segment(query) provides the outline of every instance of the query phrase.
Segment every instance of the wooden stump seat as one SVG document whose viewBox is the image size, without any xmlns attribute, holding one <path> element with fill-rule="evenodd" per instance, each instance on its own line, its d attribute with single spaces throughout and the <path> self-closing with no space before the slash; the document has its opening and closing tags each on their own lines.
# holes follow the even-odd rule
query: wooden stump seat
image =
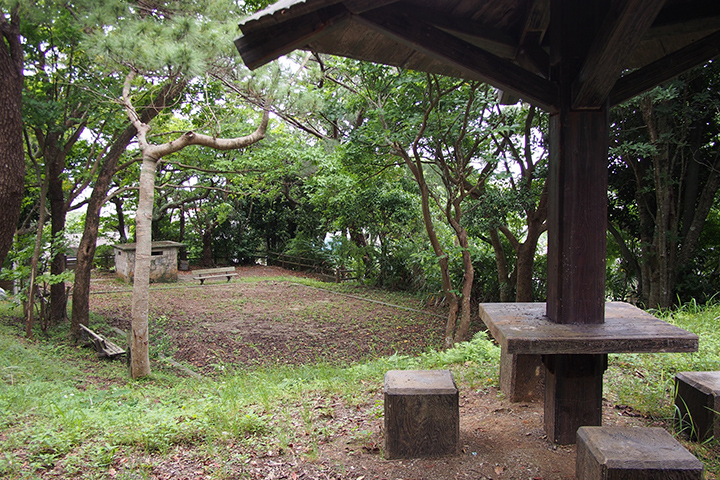
<svg viewBox="0 0 720 480">
<path fill-rule="evenodd" d="M 458 454 L 459 445 L 459 394 L 450 370 L 391 370 L 385 374 L 384 401 L 385 453 L 387 459 L 429 457 Z"/>
<path fill-rule="evenodd" d="M 692 440 L 704 441 L 711 438 L 720 439 L 720 371 L 708 371 L 706 372 L 680 372 L 676 374 L 675 381 L 676 388 L 675 407 L 675 419 L 680 429 L 688 433 Z"/>
<path fill-rule="evenodd" d="M 650 480 L 654 479 L 673 480 L 702 480 L 704 465 L 688 451 L 663 428 L 655 427 L 650 428 L 640 427 L 581 427 L 577 433 L 577 455 L 576 472 L 578 480 Z"/>
</svg>

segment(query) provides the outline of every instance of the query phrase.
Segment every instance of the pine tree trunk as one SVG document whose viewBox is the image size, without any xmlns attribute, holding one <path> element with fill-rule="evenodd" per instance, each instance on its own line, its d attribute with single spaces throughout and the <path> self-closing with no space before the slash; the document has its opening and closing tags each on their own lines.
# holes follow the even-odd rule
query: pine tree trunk
<svg viewBox="0 0 720 480">
<path fill-rule="evenodd" d="M 139 199 L 135 222 L 136 234 L 136 243 L 132 305 L 132 321 L 130 346 L 131 350 L 131 377 L 136 379 L 150 374 L 148 317 L 149 311 L 149 289 L 152 246 L 152 217 L 154 193 L 155 174 L 157 161 L 144 155 L 139 184 Z"/>
</svg>

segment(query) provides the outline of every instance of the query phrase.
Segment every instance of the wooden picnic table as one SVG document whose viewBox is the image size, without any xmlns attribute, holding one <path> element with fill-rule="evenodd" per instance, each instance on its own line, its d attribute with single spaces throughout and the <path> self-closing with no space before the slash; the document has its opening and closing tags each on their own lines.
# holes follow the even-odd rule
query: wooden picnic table
<svg viewBox="0 0 720 480">
<path fill-rule="evenodd" d="M 597 425 L 601 418 L 602 402 L 602 377 L 607 365 L 607 353 L 695 352 L 698 348 L 698 336 L 663 321 L 632 305 L 621 302 L 608 302 L 605 306 L 605 323 L 591 324 L 555 323 L 546 317 L 546 303 L 489 303 L 480 305 L 480 315 L 492 335 L 504 351 L 511 354 L 521 354 L 542 355 L 545 372 L 545 403 L 544 408 L 546 432 L 554 442 L 562 444 L 574 443 L 577 427 L 584 425 Z"/>
</svg>

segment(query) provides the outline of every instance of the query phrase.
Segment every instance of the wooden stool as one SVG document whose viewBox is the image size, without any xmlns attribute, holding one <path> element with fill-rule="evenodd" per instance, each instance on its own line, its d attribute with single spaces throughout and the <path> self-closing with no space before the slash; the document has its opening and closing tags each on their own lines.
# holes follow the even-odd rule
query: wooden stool
<svg viewBox="0 0 720 480">
<path fill-rule="evenodd" d="M 711 438 L 720 439 L 720 371 L 708 372 L 679 372 L 675 378 L 676 391 L 675 404 L 675 420 L 681 430 L 685 430 L 689 433 L 690 439 L 704 441 Z"/>
<path fill-rule="evenodd" d="M 579 427 L 577 434 L 577 457 L 576 472 L 578 480 L 650 480 L 660 478 L 664 480 L 702 480 L 704 467 L 702 463 L 689 452 L 666 431 L 658 427 L 649 428 L 637 427 Z"/>
<path fill-rule="evenodd" d="M 386 459 L 424 457 L 457 454 L 459 446 L 459 394 L 451 373 L 447 370 L 393 370 L 387 372 L 385 376 L 384 407 L 385 442 L 385 455 Z"/>
</svg>

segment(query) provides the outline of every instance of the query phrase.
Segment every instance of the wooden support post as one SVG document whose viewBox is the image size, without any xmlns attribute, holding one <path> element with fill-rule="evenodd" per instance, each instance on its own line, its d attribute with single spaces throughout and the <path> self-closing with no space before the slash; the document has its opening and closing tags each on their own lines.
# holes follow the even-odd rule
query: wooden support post
<svg viewBox="0 0 720 480">
<path fill-rule="evenodd" d="M 608 150 L 608 122 L 607 109 L 586 112 L 564 111 L 552 116 L 550 122 L 551 152 L 550 156 L 548 217 L 548 288 L 547 315 L 553 322 L 560 323 L 598 324 L 604 322 L 607 218 Z"/>
<path fill-rule="evenodd" d="M 545 410 L 544 414 L 545 430 L 552 441 L 558 444 L 575 444 L 578 427 L 584 426 L 600 426 L 602 419 L 602 393 L 603 375 L 607 365 L 607 354 L 593 354 L 591 355 L 549 355 L 544 357 L 546 369 L 545 388 Z"/>
<path fill-rule="evenodd" d="M 610 5 L 608 0 L 590 0 L 583 2 L 551 0 L 553 18 L 561 19 L 551 38 L 551 78 L 560 86 L 560 109 L 550 117 L 550 147 L 548 189 L 548 279 L 547 318 L 558 324 L 604 324 L 605 288 L 609 121 L 607 103 L 600 109 L 586 110 L 572 109 L 572 86 L 591 46 L 592 41 Z M 575 442 L 578 427 L 601 425 L 602 379 L 607 360 L 607 355 L 549 355 L 543 360 L 546 366 L 545 431 L 556 443 L 569 444 Z"/>
<path fill-rule="evenodd" d="M 540 355 L 526 354 L 511 354 L 502 349 L 501 351 L 499 381 L 501 390 L 509 401 L 514 402 L 533 402 L 543 400 L 543 388 L 545 372 Z"/>
</svg>

